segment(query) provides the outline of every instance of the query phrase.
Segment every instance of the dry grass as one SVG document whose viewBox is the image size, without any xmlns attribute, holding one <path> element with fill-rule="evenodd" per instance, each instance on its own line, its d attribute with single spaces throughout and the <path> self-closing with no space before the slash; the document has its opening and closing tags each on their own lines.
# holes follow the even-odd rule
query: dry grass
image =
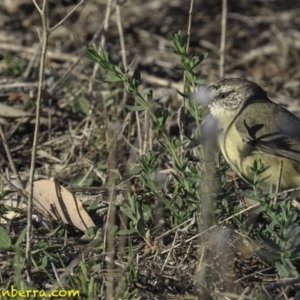
<svg viewBox="0 0 300 300">
<path fill-rule="evenodd" d="M 44 73 L 45 81 L 42 93 L 41 112 L 36 159 L 35 179 L 52 178 L 75 193 L 87 207 L 96 205 L 90 214 L 101 233 L 104 243 L 84 237 L 76 230 L 55 224 L 56 232 L 38 226 L 33 231 L 33 257 L 38 266 L 32 266 L 31 286 L 50 290 L 57 284 L 66 289 L 81 289 L 83 299 L 218 299 L 281 299 L 298 295 L 297 281 L 276 286 L 272 285 L 279 280 L 276 271 L 254 254 L 255 242 L 243 234 L 231 220 L 199 233 L 190 229 L 201 221 L 198 214 L 183 224 L 174 224 L 157 199 L 153 199 L 134 171 L 140 164 L 138 158 L 150 149 L 159 150 L 163 169 L 158 180 L 169 177 L 173 169 L 170 157 L 157 144 L 158 132 L 151 130 L 149 114 L 132 112 L 125 109 L 123 104 L 134 105 L 134 98 L 125 94 L 122 84 L 103 84 L 96 80 L 105 76 L 93 63 L 83 56 L 85 44 L 93 45 L 97 49 L 102 41 L 116 64 L 130 62 L 136 57 L 133 68 L 141 71 L 143 82 L 141 92 L 144 96 L 151 87 L 155 99 L 162 97 L 162 106 L 169 109 L 170 115 L 165 128 L 171 138 L 179 137 L 177 114 L 182 100 L 175 90 L 183 90 L 183 73 L 172 69 L 181 62 L 174 51 L 171 33 L 188 30 L 189 1 L 182 0 L 126 1 L 117 8 L 113 0 L 111 10 L 107 12 L 107 0 L 93 0 L 80 5 L 68 19 L 49 35 Z M 286 106 L 291 111 L 299 115 L 300 81 L 299 61 L 300 43 L 299 22 L 300 4 L 292 0 L 285 3 L 281 1 L 230 1 L 228 10 L 225 77 L 245 77 L 256 82 L 268 91 L 271 99 Z M 28 181 L 33 139 L 41 45 L 39 38 L 42 32 L 40 15 L 31 1 L 0 1 L 0 54 L 3 58 L 0 62 L 0 101 L 28 114 L 16 117 L 0 111 L 0 118 L 16 168 L 24 180 Z M 200 0 L 194 3 L 191 28 L 190 51 L 200 54 L 208 52 L 209 56 L 201 65 L 202 78 L 209 84 L 217 82 L 219 74 L 219 52 L 221 25 L 221 1 Z M 131 191 L 144 203 L 151 203 L 151 219 L 146 223 L 145 234 L 133 234 L 128 242 L 127 236 L 114 237 L 113 224 L 124 230 L 128 221 L 120 211 L 120 205 L 128 200 L 127 191 Z M 14 284 L 26 281 L 25 269 L 15 267 L 16 260 L 24 257 L 11 249 L 0 253 L 1 287 L 6 288 Z M 49 1 L 48 19 L 52 28 L 71 11 L 78 1 Z M 14 242 L 25 225 L 23 217 L 10 223 L 7 229 Z M 10 166 L 2 148 L 0 164 L 2 172 Z M 228 196 L 228 211 L 232 211 L 235 204 L 236 197 Z M 195 125 L 187 116 L 186 121 L 187 133 Z M 38 240 L 47 244 L 46 250 L 39 252 Z M 68 266 L 72 273 L 73 281 L 69 279 L 64 269 Z M 47 253 L 47 264 L 43 265 L 41 259 Z M 81 258 L 86 266 L 87 276 L 81 263 Z M 197 150 L 191 149 L 193 156 L 197 156 Z M 221 220 L 228 216 L 215 215 Z"/>
</svg>

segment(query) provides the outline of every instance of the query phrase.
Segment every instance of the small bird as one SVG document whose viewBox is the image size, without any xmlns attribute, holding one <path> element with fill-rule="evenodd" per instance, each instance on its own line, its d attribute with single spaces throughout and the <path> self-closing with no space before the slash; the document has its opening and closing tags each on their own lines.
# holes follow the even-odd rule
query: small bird
<svg viewBox="0 0 300 300">
<path fill-rule="evenodd" d="M 251 171 L 254 161 L 260 161 L 268 168 L 262 175 L 264 179 L 261 187 L 266 187 L 269 181 L 274 188 L 277 182 L 281 162 L 282 160 L 282 168 L 281 179 L 279 190 L 282 191 L 291 188 L 295 188 L 300 186 L 300 119 L 286 109 L 270 100 L 265 92 L 261 87 L 254 83 L 245 79 L 232 78 L 221 80 L 215 85 L 211 87 L 212 100 L 209 106 L 211 113 L 218 121 L 218 139 L 221 150 L 226 160 L 234 171 L 245 180 L 252 177 L 253 172 Z"/>
</svg>

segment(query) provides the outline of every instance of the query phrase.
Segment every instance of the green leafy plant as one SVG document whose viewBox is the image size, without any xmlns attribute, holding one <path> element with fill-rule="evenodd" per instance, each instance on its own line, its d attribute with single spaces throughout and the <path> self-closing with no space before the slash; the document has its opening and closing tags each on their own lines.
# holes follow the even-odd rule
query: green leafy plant
<svg viewBox="0 0 300 300">
<path fill-rule="evenodd" d="M 201 193 L 199 187 L 199 177 L 201 177 L 200 169 L 189 162 L 191 156 L 190 152 L 185 152 L 184 145 L 190 140 L 186 139 L 171 139 L 165 129 L 165 125 L 169 114 L 168 110 L 158 106 L 158 102 L 153 99 L 153 92 L 149 91 L 145 98 L 139 91 L 139 87 L 141 83 L 141 75 L 138 69 L 131 71 L 134 61 L 134 59 L 126 70 L 121 62 L 117 68 L 114 64 L 113 60 L 105 49 L 101 47 L 99 53 L 90 46 L 86 46 L 85 54 L 88 58 L 97 63 L 107 74 L 106 78 L 100 81 L 108 83 L 123 82 L 127 94 L 135 96 L 136 105 L 124 105 L 128 110 L 137 112 L 148 111 L 152 119 L 152 128 L 160 133 L 159 145 L 170 155 L 174 169 L 172 173 L 174 181 L 174 192 L 171 198 L 167 196 L 170 186 L 165 185 L 157 186 L 156 177 L 159 173 L 160 165 L 157 161 L 159 154 L 150 151 L 140 158 L 142 169 L 140 180 L 154 197 L 164 205 L 167 210 L 171 211 L 171 215 L 175 224 L 179 224 L 191 217 L 198 209 L 199 201 L 201 201 Z M 187 74 L 190 97 L 193 92 L 195 92 L 194 87 L 201 82 L 199 79 L 200 72 L 194 70 L 203 60 L 205 56 L 188 55 L 184 49 L 185 42 L 180 33 L 173 35 L 174 43 L 176 48 L 175 52 L 182 57 L 182 70 Z M 127 213 L 131 220 L 137 224 L 141 214 L 136 218 L 138 209 L 134 208 L 132 204 L 125 208 L 124 213 Z M 193 114 L 200 120 L 203 115 L 202 110 L 197 108 L 194 102 L 191 107 Z M 142 210 L 143 204 L 138 207 Z M 183 156 L 178 153 L 185 153 Z M 189 97 L 185 93 L 184 97 Z M 135 202 L 139 202 L 138 198 Z"/>
<path fill-rule="evenodd" d="M 4 59 L 8 67 L 7 71 L 7 75 L 10 76 L 18 77 L 19 76 L 24 72 L 26 66 L 25 61 L 20 61 L 16 62 L 14 59 L 13 55 L 11 52 L 7 51 L 4 55 Z"/>
<path fill-rule="evenodd" d="M 122 230 L 118 231 L 118 234 L 130 234 L 137 233 L 141 235 L 142 237 L 146 237 L 147 228 L 146 223 L 149 219 L 151 215 L 151 208 L 149 205 L 141 203 L 135 194 L 129 191 L 128 196 L 128 203 L 126 203 L 120 207 L 121 211 L 129 218 L 129 229 L 125 230 Z"/>
<path fill-rule="evenodd" d="M 268 193 L 262 194 L 260 190 L 261 184 L 262 182 L 268 180 L 263 176 L 268 167 L 264 166 L 260 161 L 255 161 L 251 170 L 253 174 L 252 178 L 247 178 L 247 180 L 252 186 L 254 192 L 241 192 L 243 195 L 260 203 L 260 207 L 256 208 L 253 213 L 256 214 L 263 214 L 266 219 L 266 225 L 261 227 L 258 235 L 251 235 L 259 239 L 262 243 L 257 253 L 260 256 L 264 259 L 272 263 L 282 277 L 299 276 L 299 275 L 292 261 L 299 259 L 300 240 L 299 236 L 300 230 L 298 213 L 295 207 L 293 207 L 291 199 L 287 198 L 288 194 L 282 194 L 278 197 L 272 190 L 271 185 Z M 277 201 L 274 201 L 275 196 Z"/>
</svg>

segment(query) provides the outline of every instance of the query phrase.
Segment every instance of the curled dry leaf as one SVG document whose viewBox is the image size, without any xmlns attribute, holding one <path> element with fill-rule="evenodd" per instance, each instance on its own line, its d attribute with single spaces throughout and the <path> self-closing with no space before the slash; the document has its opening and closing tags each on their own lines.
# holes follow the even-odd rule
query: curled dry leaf
<svg viewBox="0 0 300 300">
<path fill-rule="evenodd" d="M 66 189 L 60 185 L 52 181 L 47 180 L 34 181 L 33 194 L 33 206 L 42 214 L 46 217 L 50 217 L 55 220 L 62 220 L 64 223 L 75 226 L 77 228 L 83 231 L 87 231 L 88 228 L 96 225 L 94 223 L 83 207 L 82 203 L 70 192 Z M 26 191 L 29 192 L 29 184 L 26 188 Z"/>
</svg>

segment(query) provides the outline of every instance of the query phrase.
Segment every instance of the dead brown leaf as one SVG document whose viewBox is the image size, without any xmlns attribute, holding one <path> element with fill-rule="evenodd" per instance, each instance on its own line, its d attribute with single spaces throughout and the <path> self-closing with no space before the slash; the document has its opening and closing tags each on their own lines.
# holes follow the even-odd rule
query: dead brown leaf
<svg viewBox="0 0 300 300">
<path fill-rule="evenodd" d="M 90 217 L 85 210 L 81 202 L 70 192 L 68 190 L 57 183 L 49 180 L 42 180 L 34 182 L 33 193 L 33 206 L 42 214 L 46 217 L 50 217 L 55 220 L 61 220 L 65 223 L 74 226 L 79 229 L 85 232 L 90 227 L 95 225 Z M 29 192 L 29 184 L 26 188 L 26 191 Z"/>
</svg>

